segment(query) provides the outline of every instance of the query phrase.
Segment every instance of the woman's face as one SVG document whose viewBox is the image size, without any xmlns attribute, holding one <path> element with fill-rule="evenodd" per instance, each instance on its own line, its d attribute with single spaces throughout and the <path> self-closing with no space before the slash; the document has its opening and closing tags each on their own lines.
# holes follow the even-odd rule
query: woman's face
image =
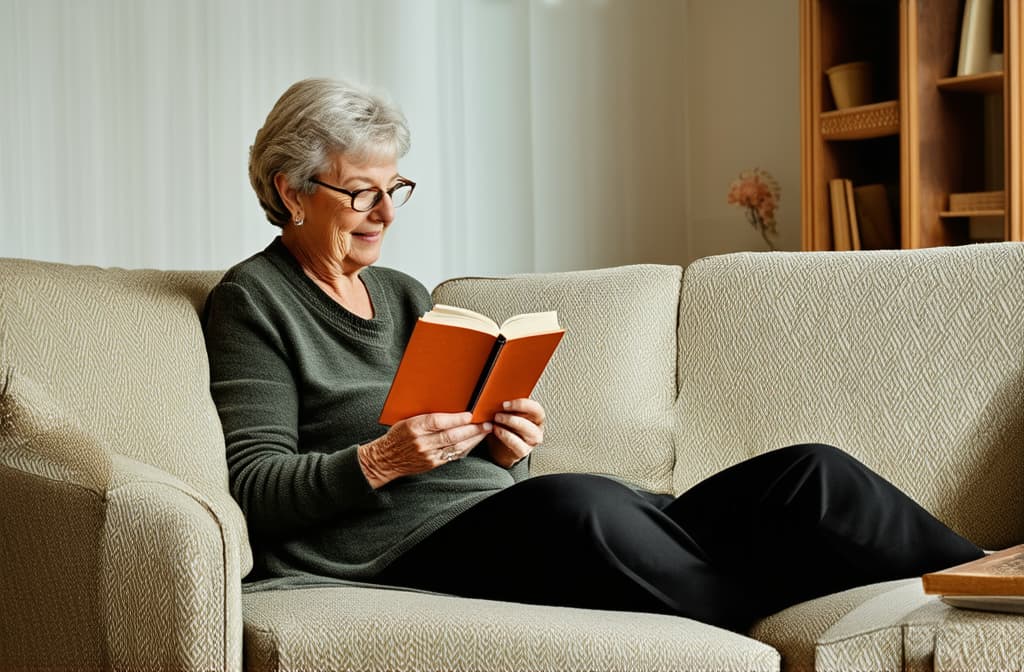
<svg viewBox="0 0 1024 672">
<path fill-rule="evenodd" d="M 298 232 L 307 244 L 307 250 L 332 265 L 340 265 L 342 272 L 347 274 L 356 272 L 378 261 L 384 234 L 394 219 L 395 211 L 391 199 L 385 194 L 370 211 L 360 212 L 353 209 L 351 197 L 318 184 L 312 194 L 298 195 L 303 207 L 305 221 Z M 363 163 L 356 163 L 339 154 L 327 170 L 314 176 L 320 182 L 352 192 L 363 189 L 375 188 L 385 192 L 396 184 L 399 179 L 396 159 L 386 157 L 375 157 Z"/>
</svg>

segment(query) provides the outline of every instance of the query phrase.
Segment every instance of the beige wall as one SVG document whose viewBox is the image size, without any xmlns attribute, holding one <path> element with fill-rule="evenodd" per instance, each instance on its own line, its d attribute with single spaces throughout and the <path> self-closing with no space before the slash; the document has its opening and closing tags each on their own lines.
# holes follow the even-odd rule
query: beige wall
<svg viewBox="0 0 1024 672">
<path fill-rule="evenodd" d="M 780 206 L 776 214 L 778 231 L 777 249 L 800 249 L 799 42 L 799 0 L 688 0 L 688 143 L 689 173 L 688 252 L 690 259 L 730 251 L 767 249 L 761 238 L 747 223 L 740 208 L 725 203 L 729 186 L 742 170 L 759 167 L 771 173 L 781 185 Z"/>
</svg>

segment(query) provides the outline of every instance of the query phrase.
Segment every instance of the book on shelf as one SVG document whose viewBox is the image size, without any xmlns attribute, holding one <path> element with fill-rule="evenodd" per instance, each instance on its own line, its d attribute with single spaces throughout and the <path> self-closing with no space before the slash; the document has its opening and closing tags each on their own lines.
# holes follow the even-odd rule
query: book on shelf
<svg viewBox="0 0 1024 672">
<path fill-rule="evenodd" d="M 994 191 L 959 193 L 949 193 L 949 212 L 989 211 L 1005 209 L 1005 191 L 1001 190 Z"/>
<path fill-rule="evenodd" d="M 848 251 L 853 249 L 850 228 L 845 181 L 841 178 L 829 179 L 829 187 L 832 221 L 833 243 L 833 249 L 837 251 Z"/>
<path fill-rule="evenodd" d="M 861 251 L 861 238 L 858 219 L 858 214 L 855 205 L 854 191 L 851 180 L 843 179 L 847 212 L 847 217 L 850 229 L 851 249 L 857 251 Z"/>
<path fill-rule="evenodd" d="M 855 207 L 862 249 L 895 249 L 900 247 L 899 233 L 893 217 L 887 187 L 882 184 L 868 184 L 853 188 Z"/>
<path fill-rule="evenodd" d="M 472 411 L 474 423 L 491 421 L 506 400 L 529 397 L 564 334 L 555 311 L 522 314 L 511 317 L 500 325 L 482 314 L 462 308 L 438 304 L 417 321 L 394 378 L 379 419 L 385 426 L 422 413 Z"/>
<path fill-rule="evenodd" d="M 988 554 L 981 558 L 946 569 L 922 575 L 922 582 L 925 593 L 947 596 L 1000 597 L 1013 597 L 1024 598 L 1024 543 Z"/>
</svg>

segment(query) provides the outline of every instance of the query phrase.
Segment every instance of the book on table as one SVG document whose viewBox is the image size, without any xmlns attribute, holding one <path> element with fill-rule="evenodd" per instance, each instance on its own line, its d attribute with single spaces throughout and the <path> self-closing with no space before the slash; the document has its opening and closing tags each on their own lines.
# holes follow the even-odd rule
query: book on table
<svg viewBox="0 0 1024 672">
<path fill-rule="evenodd" d="M 941 595 L 943 600 L 953 606 L 994 611 L 1024 612 L 1024 545 L 1018 545 L 988 554 L 981 558 L 949 568 L 923 575 L 922 582 L 925 593 Z"/>
<path fill-rule="evenodd" d="M 417 321 L 394 378 L 379 419 L 380 424 L 389 425 L 421 413 L 472 411 L 474 423 L 491 421 L 504 402 L 530 395 L 564 334 L 555 311 L 521 314 L 509 318 L 500 325 L 482 314 L 462 308 L 438 304 Z"/>
</svg>

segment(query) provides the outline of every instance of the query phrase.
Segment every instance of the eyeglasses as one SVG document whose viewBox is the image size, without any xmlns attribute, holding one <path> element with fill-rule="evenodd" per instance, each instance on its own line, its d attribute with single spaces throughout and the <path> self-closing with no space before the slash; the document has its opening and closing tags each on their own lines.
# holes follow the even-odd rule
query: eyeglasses
<svg viewBox="0 0 1024 672">
<path fill-rule="evenodd" d="M 410 180 L 403 178 L 392 187 L 385 192 L 377 188 L 370 188 L 351 191 L 325 183 L 315 178 L 310 178 L 310 181 L 323 187 L 349 196 L 351 200 L 351 207 L 358 212 L 368 212 L 377 206 L 386 192 L 395 208 L 401 207 L 409 200 L 416 185 Z"/>
</svg>

